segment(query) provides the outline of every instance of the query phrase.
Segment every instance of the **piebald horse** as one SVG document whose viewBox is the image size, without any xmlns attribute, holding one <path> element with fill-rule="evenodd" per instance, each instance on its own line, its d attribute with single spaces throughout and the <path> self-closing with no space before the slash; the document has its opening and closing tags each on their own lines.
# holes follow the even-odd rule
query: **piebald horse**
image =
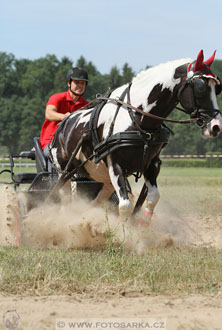
<svg viewBox="0 0 222 330">
<path fill-rule="evenodd" d="M 100 203 L 109 198 L 115 190 L 119 200 L 119 219 L 125 221 L 132 215 L 133 208 L 129 196 L 130 189 L 127 178 L 131 175 L 136 173 L 144 176 L 144 184 L 141 201 L 136 206 L 141 206 L 147 199 L 146 217 L 141 224 L 146 226 L 160 197 L 156 180 L 160 170 L 160 164 L 159 155 L 164 145 L 168 143 L 170 132 L 164 123 L 171 112 L 176 108 L 178 103 L 182 106 L 181 110 L 188 114 L 189 118 L 186 122 L 195 122 L 201 128 L 203 136 L 212 137 L 217 137 L 222 129 L 222 119 L 218 106 L 216 97 L 221 91 L 221 83 L 218 77 L 212 72 L 210 68 L 215 56 L 216 50 L 209 59 L 205 61 L 202 49 L 195 60 L 189 59 L 180 59 L 155 66 L 141 72 L 132 80 L 131 84 L 127 84 L 115 89 L 107 95 L 98 97 L 99 101 L 97 105 L 91 105 L 87 108 L 79 110 L 73 113 L 62 123 L 55 136 L 51 148 L 51 159 L 56 170 L 59 174 L 60 179 L 56 187 L 58 189 L 78 170 L 93 180 L 103 183 L 103 187 L 98 194 L 95 201 Z"/>
</svg>

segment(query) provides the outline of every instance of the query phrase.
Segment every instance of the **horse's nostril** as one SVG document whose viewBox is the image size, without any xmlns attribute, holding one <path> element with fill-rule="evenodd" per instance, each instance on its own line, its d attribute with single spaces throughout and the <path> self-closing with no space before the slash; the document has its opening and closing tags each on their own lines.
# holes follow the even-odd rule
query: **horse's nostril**
<svg viewBox="0 0 222 330">
<path fill-rule="evenodd" d="M 215 138 L 217 136 L 220 131 L 220 129 L 218 125 L 214 125 L 212 129 L 212 134 Z"/>
</svg>

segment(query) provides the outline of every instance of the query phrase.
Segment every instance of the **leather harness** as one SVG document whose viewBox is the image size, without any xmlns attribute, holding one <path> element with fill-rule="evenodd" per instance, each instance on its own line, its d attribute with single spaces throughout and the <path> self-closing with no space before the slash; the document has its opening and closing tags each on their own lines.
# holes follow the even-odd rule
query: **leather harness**
<svg viewBox="0 0 222 330">
<path fill-rule="evenodd" d="M 123 92 L 119 99 L 117 100 L 109 98 L 111 92 L 107 93 L 104 97 L 98 97 L 102 102 L 96 106 L 92 112 L 89 124 L 89 132 L 93 147 L 94 151 L 94 162 L 97 163 L 116 150 L 123 147 L 130 147 L 134 146 L 139 147 L 139 146 L 144 148 L 144 155 L 148 153 L 148 146 L 156 144 L 167 143 L 169 142 L 170 130 L 166 127 L 160 127 L 156 129 L 147 131 L 140 128 L 135 119 L 132 109 L 134 107 L 129 107 L 130 103 L 129 96 L 130 84 Z M 111 101 L 115 100 L 117 104 L 116 112 L 115 113 L 107 136 L 104 141 L 99 141 L 97 129 L 98 125 L 98 121 L 99 115 L 106 102 L 111 100 Z M 132 130 L 113 134 L 114 125 L 120 108 L 123 105 L 127 105 L 127 110 L 133 123 L 137 130 Z M 122 102 L 127 94 L 127 103 Z M 144 162 L 145 162 L 146 156 L 144 156 Z"/>
</svg>

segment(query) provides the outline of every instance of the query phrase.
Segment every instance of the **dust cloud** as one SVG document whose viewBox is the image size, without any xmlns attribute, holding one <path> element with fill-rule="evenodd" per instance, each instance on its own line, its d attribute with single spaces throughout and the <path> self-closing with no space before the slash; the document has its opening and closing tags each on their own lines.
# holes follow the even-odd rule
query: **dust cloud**
<svg viewBox="0 0 222 330">
<path fill-rule="evenodd" d="M 109 239 L 117 246 L 121 245 L 127 250 L 141 254 L 147 247 L 162 246 L 169 246 L 174 244 L 171 235 L 159 232 L 150 224 L 150 228 L 138 228 L 139 214 L 138 219 L 133 219 L 127 223 L 120 223 L 118 220 L 118 215 L 111 211 L 106 206 L 102 207 L 95 207 L 92 202 L 83 200 L 79 198 L 73 202 L 60 205 L 49 205 L 46 207 L 32 210 L 23 223 L 23 232 L 22 245 L 32 247 L 45 247 L 50 248 L 55 247 L 68 248 L 100 248 L 108 243 Z"/>
<path fill-rule="evenodd" d="M 36 248 L 63 248 L 67 249 L 78 248 L 91 248 L 95 249 L 105 247 L 110 240 L 117 246 L 121 245 L 126 251 L 134 252 L 138 254 L 144 254 L 147 248 L 160 247 L 202 245 L 220 245 L 221 228 L 220 228 L 218 239 L 214 232 L 209 237 L 209 220 L 207 232 L 201 234 L 198 225 L 198 221 L 201 221 L 201 228 L 204 229 L 202 223 L 204 219 L 196 217 L 187 217 L 179 213 L 177 204 L 172 205 L 162 199 L 157 206 L 156 211 L 149 226 L 140 228 L 138 225 L 140 220 L 143 216 L 143 210 L 134 219 L 130 219 L 127 223 L 119 223 L 118 216 L 108 205 L 99 207 L 94 206 L 93 202 L 76 197 L 72 202 L 63 201 L 63 204 L 49 204 L 31 210 L 20 224 L 21 232 L 21 246 Z M 19 216 L 18 205 L 16 210 L 15 196 L 11 190 L 8 188 L 0 191 L 0 246 L 9 245 L 16 246 L 15 231 Z"/>
</svg>

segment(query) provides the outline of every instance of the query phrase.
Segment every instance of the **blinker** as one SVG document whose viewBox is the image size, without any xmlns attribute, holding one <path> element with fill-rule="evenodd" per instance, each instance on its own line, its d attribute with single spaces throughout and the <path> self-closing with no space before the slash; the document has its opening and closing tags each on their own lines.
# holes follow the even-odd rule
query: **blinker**
<svg viewBox="0 0 222 330">
<path fill-rule="evenodd" d="M 206 94 L 207 88 L 205 81 L 202 79 L 194 79 L 192 83 L 193 83 L 193 85 L 195 97 L 199 98 L 203 98 Z"/>
<path fill-rule="evenodd" d="M 221 93 L 222 89 L 222 84 L 220 80 L 221 79 L 218 79 L 220 83 L 215 85 L 215 91 L 216 95 L 219 95 Z"/>
<path fill-rule="evenodd" d="M 207 86 L 204 80 L 200 79 L 194 79 L 192 83 L 193 83 L 193 85 L 195 97 L 199 98 L 203 98 L 204 97 L 206 92 L 207 92 Z M 216 83 L 215 87 L 215 91 L 216 95 L 219 95 L 221 93 L 222 89 L 222 85 L 220 80 L 218 79 L 217 81 L 220 83 Z"/>
</svg>

